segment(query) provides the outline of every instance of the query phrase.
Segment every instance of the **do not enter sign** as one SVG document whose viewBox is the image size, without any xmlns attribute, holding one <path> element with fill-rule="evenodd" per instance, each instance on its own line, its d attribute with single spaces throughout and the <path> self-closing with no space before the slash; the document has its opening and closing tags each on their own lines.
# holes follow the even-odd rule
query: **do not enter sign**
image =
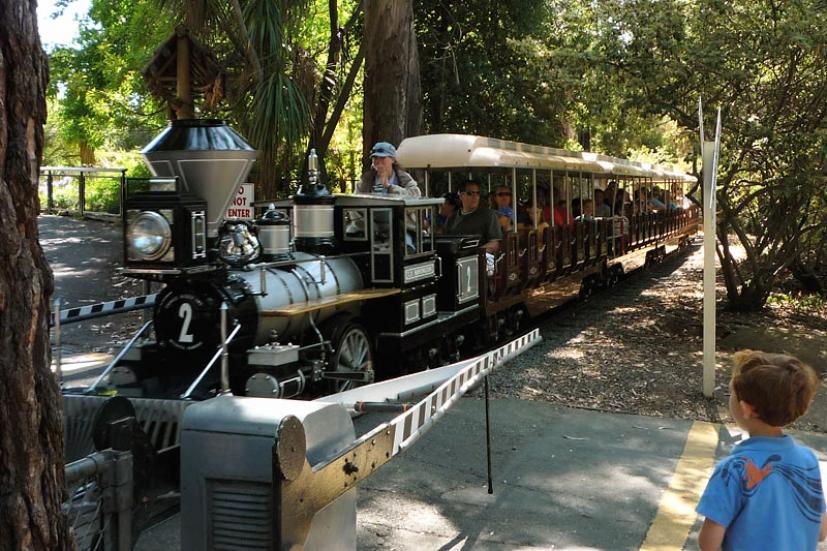
<svg viewBox="0 0 827 551">
<path fill-rule="evenodd" d="M 254 219 L 254 210 L 253 206 L 254 198 L 254 184 L 241 184 L 232 198 L 225 214 L 225 218 L 248 220 Z"/>
</svg>

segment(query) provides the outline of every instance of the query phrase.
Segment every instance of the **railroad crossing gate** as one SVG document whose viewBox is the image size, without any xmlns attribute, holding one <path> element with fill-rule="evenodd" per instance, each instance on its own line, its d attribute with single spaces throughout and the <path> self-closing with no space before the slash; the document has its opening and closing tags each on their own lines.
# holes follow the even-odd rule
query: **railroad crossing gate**
<svg viewBox="0 0 827 551">
<path fill-rule="evenodd" d="M 424 391 L 425 396 L 391 420 L 356 438 L 349 407 L 330 401 L 303 401 L 223 396 L 187 407 L 181 423 L 181 472 L 182 548 L 186 551 L 238 548 L 267 550 L 290 549 L 352 550 L 356 548 L 356 485 L 415 442 L 467 391 L 475 386 L 496 367 L 540 341 L 538 329 L 500 348 L 453 366 L 406 376 L 403 381 L 377 383 L 393 389 L 384 400 L 397 400 L 414 389 Z M 363 387 L 366 396 L 376 400 L 376 388 Z M 352 401 L 354 394 L 345 393 Z"/>
</svg>

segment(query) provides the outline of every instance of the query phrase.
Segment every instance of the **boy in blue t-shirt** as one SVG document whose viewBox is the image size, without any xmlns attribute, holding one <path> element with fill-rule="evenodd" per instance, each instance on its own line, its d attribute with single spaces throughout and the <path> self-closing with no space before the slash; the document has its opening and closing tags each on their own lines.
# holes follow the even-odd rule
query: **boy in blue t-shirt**
<svg viewBox="0 0 827 551">
<path fill-rule="evenodd" d="M 735 354 L 729 408 L 738 426 L 748 432 L 750 437 L 736 446 L 731 455 L 717 465 L 697 508 L 698 512 L 706 517 L 699 535 L 700 550 L 816 550 L 819 541 L 827 539 L 827 518 L 818 461 L 813 451 L 796 443 L 789 435 L 784 435 L 782 429 L 806 412 L 816 392 L 819 380 L 812 368 L 793 357 L 746 350 Z"/>
</svg>

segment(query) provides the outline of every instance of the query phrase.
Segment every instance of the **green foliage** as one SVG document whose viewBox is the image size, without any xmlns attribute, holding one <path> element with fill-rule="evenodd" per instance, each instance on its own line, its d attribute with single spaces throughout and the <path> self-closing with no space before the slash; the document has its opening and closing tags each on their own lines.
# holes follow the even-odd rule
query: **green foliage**
<svg viewBox="0 0 827 551">
<path fill-rule="evenodd" d="M 605 84 L 621 92 L 627 109 L 674 119 L 686 131 L 697 132 L 697 100 L 701 95 L 708 106 L 722 106 L 724 126 L 718 192 L 720 252 L 731 308 L 760 308 L 767 299 L 780 270 L 793 264 L 811 234 L 825 223 L 824 201 L 817 198 L 825 183 L 827 142 L 827 84 L 825 34 L 827 15 L 818 0 L 785 3 L 705 0 L 687 2 L 642 0 L 601 2 L 599 46 L 601 62 L 607 67 Z M 726 243 L 727 236 L 734 232 L 746 251 L 746 260 L 739 264 Z M 707 133 L 711 128 L 711 108 L 707 107 Z"/>
<path fill-rule="evenodd" d="M 539 0 L 500 2 L 471 1 L 450 6 L 441 1 L 421 0 L 415 3 L 416 22 L 420 50 L 425 130 L 429 132 L 453 132 L 472 133 L 546 144 L 558 144 L 562 138 L 564 103 L 560 82 L 555 76 L 544 55 L 547 50 L 543 40 L 550 14 L 545 2 Z"/>
<path fill-rule="evenodd" d="M 49 116 L 45 159 L 48 164 L 80 164 L 93 161 L 92 155 L 97 148 L 132 149 L 144 144 L 147 136 L 164 124 L 160 106 L 147 95 L 140 71 L 161 39 L 171 32 L 171 26 L 144 2 L 129 2 L 122 0 L 93 0 L 88 20 L 81 22 L 78 45 L 56 48 L 50 53 Z M 64 162 L 58 163 L 48 156 L 50 151 Z"/>
</svg>

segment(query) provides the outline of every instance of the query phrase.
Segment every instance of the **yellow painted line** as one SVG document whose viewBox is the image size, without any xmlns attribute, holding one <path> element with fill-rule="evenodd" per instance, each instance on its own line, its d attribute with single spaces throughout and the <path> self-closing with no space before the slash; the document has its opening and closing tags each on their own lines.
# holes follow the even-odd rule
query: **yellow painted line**
<svg viewBox="0 0 827 551">
<path fill-rule="evenodd" d="M 646 551 L 682 550 L 697 517 L 695 508 L 711 474 L 715 463 L 715 451 L 717 446 L 719 426 L 714 424 L 695 421 L 688 432 L 685 446 L 669 485 L 662 497 L 655 517 L 640 548 Z"/>
</svg>

